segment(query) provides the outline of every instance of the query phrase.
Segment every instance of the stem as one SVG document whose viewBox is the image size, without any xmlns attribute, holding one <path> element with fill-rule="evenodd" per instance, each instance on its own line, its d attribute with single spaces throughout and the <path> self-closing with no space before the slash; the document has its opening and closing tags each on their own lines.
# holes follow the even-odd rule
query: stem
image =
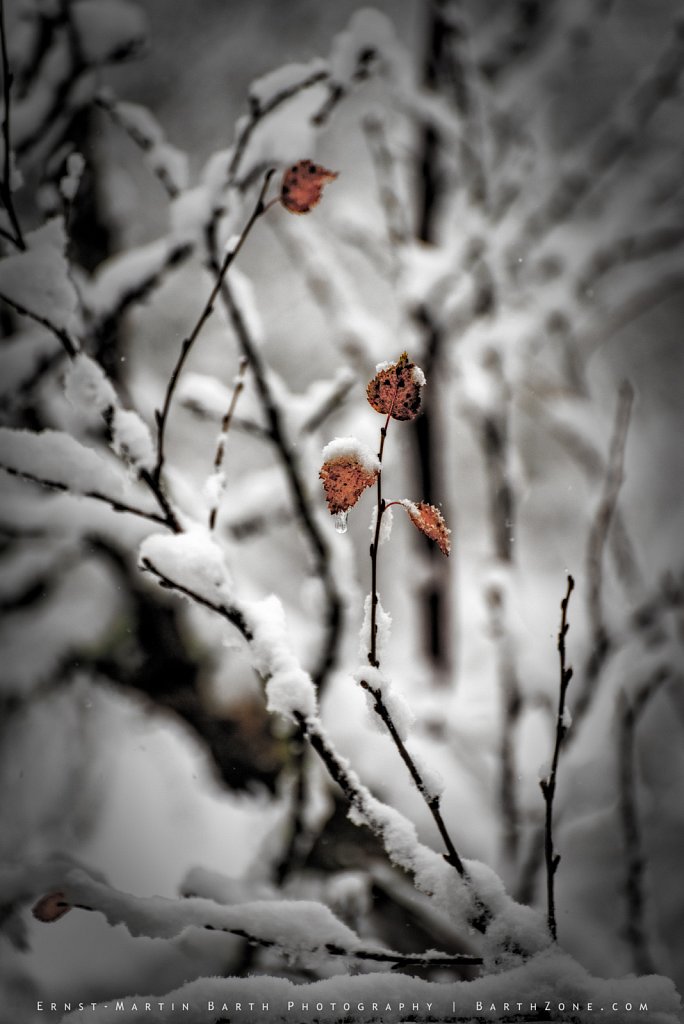
<svg viewBox="0 0 684 1024">
<path fill-rule="evenodd" d="M 206 303 L 189 336 L 183 341 L 180 353 L 169 380 L 162 409 L 156 411 L 158 433 L 157 440 L 157 458 L 152 477 L 155 484 L 159 485 L 165 457 L 164 451 L 165 431 L 173 395 L 186 360 L 202 328 L 212 312 L 215 301 L 220 292 L 225 277 L 230 267 L 240 251 L 256 222 L 270 206 L 264 206 L 264 198 L 274 170 L 270 169 L 265 175 L 255 206 L 235 246 L 227 251 L 217 274 L 216 280 Z"/>
<path fill-rule="evenodd" d="M 359 684 L 372 695 L 375 701 L 374 709 L 385 725 L 418 790 L 423 798 L 433 818 L 448 851 L 445 858 L 457 871 L 461 877 L 466 878 L 466 871 L 461 859 L 456 850 L 441 815 L 439 797 L 430 795 L 426 787 L 423 779 L 416 765 L 401 738 L 395 726 L 388 708 L 384 702 L 381 691 L 374 688 L 364 680 Z"/>
<path fill-rule="evenodd" d="M 25 251 L 26 247 L 21 228 L 14 206 L 11 187 L 11 132 L 10 128 L 11 106 L 11 89 L 13 81 L 13 76 L 9 66 L 4 15 L 4 0 L 0 0 L 0 47 L 2 58 L 4 111 L 2 128 L 4 145 L 4 154 L 2 176 L 2 181 L 0 185 L 0 197 L 6 210 L 16 237 L 11 239 L 18 248 Z"/>
<path fill-rule="evenodd" d="M 380 469 L 377 476 L 377 508 L 374 538 L 370 548 L 371 566 L 371 618 L 369 662 L 375 668 L 379 667 L 379 660 L 377 656 L 377 626 L 376 622 L 378 599 L 377 581 L 378 575 L 378 556 L 380 537 L 381 523 L 385 508 L 382 496 L 382 463 L 384 446 L 391 415 L 391 410 L 380 432 L 380 442 L 378 454 L 378 460 L 380 464 Z"/>
<path fill-rule="evenodd" d="M 447 849 L 446 859 L 457 871 L 462 878 L 467 878 L 465 867 L 455 848 L 441 815 L 439 798 L 429 793 L 422 776 L 399 734 L 380 690 L 373 687 L 365 680 L 361 680 L 360 685 L 374 697 L 374 709 L 385 725 L 420 794 L 423 798 L 430 812 Z M 381 428 L 378 456 L 380 467 L 377 478 L 377 509 L 374 536 L 370 549 L 371 565 L 371 616 L 369 662 L 374 668 L 379 668 L 380 663 L 377 654 L 378 559 L 381 523 L 386 506 L 382 497 L 382 462 L 387 431 L 392 413 L 391 407 L 384 424 Z"/>
<path fill-rule="evenodd" d="M 555 901 L 554 880 L 561 856 L 555 852 L 553 840 L 553 804 L 556 787 L 556 781 L 560 750 L 566 731 L 564 723 L 565 700 L 567 688 L 572 677 L 572 668 L 566 668 L 566 658 L 565 639 L 569 626 L 567 619 L 567 612 L 571 593 L 574 587 L 574 578 L 568 574 L 566 594 L 561 603 L 561 624 L 559 629 L 557 646 L 560 664 L 559 696 L 554 749 L 550 774 L 540 784 L 545 803 L 545 840 L 544 844 L 547 882 L 547 922 L 553 941 L 557 940 L 557 927 L 555 911 Z"/>
</svg>

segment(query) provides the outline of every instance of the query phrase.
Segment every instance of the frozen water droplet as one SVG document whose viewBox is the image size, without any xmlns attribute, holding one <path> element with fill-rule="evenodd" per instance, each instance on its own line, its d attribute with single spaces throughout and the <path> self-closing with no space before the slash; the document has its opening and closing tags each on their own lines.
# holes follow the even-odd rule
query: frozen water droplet
<svg viewBox="0 0 684 1024">
<path fill-rule="evenodd" d="M 336 531 L 341 534 L 346 533 L 347 529 L 348 510 L 344 510 L 336 513 L 334 517 L 334 526 Z"/>
</svg>

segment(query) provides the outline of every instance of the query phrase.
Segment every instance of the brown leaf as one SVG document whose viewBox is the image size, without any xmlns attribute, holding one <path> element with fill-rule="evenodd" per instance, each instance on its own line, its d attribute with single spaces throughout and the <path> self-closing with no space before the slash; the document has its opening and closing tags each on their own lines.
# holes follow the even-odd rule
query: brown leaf
<svg viewBox="0 0 684 1024">
<path fill-rule="evenodd" d="M 303 214 L 308 212 L 320 202 L 323 186 L 339 177 L 337 173 L 329 170 L 307 159 L 300 161 L 285 171 L 282 181 L 280 198 L 283 205 L 292 213 Z"/>
<path fill-rule="evenodd" d="M 411 520 L 418 529 L 431 540 L 436 542 L 443 553 L 448 556 L 450 552 L 450 531 L 439 509 L 432 505 L 424 502 L 416 503 L 405 501 L 403 503 Z"/>
<path fill-rule="evenodd" d="M 410 359 L 405 351 L 396 363 L 389 364 L 378 371 L 367 387 L 367 398 L 372 407 L 378 412 L 399 420 L 412 420 L 419 414 L 421 402 L 421 390 L 425 382 L 424 374 Z"/>
<path fill-rule="evenodd" d="M 354 454 L 344 454 L 331 459 L 324 463 L 319 474 L 325 490 L 329 511 L 333 514 L 344 512 L 353 507 L 364 490 L 370 486 L 377 480 L 378 470 L 369 470 Z"/>
<path fill-rule="evenodd" d="M 51 923 L 58 920 L 63 916 L 71 909 L 71 905 L 66 901 L 64 892 L 54 892 L 42 897 L 35 905 L 32 909 L 33 916 L 38 920 L 44 923 Z"/>
</svg>

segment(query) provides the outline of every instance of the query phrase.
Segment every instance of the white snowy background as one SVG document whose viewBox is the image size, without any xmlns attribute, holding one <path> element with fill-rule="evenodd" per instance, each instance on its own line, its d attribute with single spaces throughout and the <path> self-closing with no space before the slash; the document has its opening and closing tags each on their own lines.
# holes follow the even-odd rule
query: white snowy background
<svg viewBox="0 0 684 1024">
<path fill-rule="evenodd" d="M 0 783 L 0 1021 L 31 1024 L 37 1000 L 103 1003 L 137 994 L 199 1001 L 343 999 L 458 1002 L 457 1020 L 471 1020 L 476 999 L 619 1003 L 610 1020 L 631 1019 L 626 1003 L 650 1002 L 649 1020 L 677 1020 L 684 959 L 682 854 L 684 773 L 682 340 L 684 211 L 681 77 L 684 40 L 675 2 L 388 2 L 369 10 L 356 2 L 20 0 L 5 7 L 13 155 L 2 170 L 2 417 Z M 437 504 L 452 531 L 448 561 L 396 506 L 384 515 L 378 569 L 382 673 L 367 668 L 375 489 L 365 491 L 338 533 L 318 476 L 329 441 L 351 437 L 374 457 L 384 420 L 366 402 L 366 383 L 404 350 L 427 375 L 420 418 L 389 424 L 383 458 L 383 497 Z M 276 168 L 266 199 L 277 196 L 283 170 L 303 158 L 340 173 L 311 213 L 295 217 L 278 202 L 256 221 L 182 370 L 169 410 L 163 466 L 156 486 L 158 421 L 171 371 L 211 292 L 216 269 L 247 223 L 266 170 Z M 573 576 L 566 658 L 572 666 L 554 808 L 558 946 L 547 936 L 542 780 L 551 769 L 559 686 L 558 631 L 568 572 Z M 360 779 L 354 821 L 315 750 L 295 736 L 298 712 Z M 493 920 L 481 936 L 459 874 L 448 864 L 428 801 L 437 794 L 449 834 Z M 353 958 L 358 951 L 479 956 L 483 967 L 402 967 Z M 420 794 L 358 680 L 378 685 L 426 786 Z M 47 925 L 30 916 L 36 899 L 56 890 L 84 906 Z M 220 472 L 213 467 L 222 419 L 240 384 Z M 159 574 L 202 600 L 159 587 Z M 118 1019 L 110 1006 L 88 1014 L 94 1020 Z"/>
</svg>

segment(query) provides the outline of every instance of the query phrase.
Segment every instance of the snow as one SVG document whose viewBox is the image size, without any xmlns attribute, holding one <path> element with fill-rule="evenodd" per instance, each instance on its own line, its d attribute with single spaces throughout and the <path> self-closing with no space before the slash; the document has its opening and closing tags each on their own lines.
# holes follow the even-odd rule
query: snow
<svg viewBox="0 0 684 1024">
<path fill-rule="evenodd" d="M 379 661 L 387 651 L 391 635 L 392 616 L 385 611 L 379 599 L 376 606 L 376 654 Z M 359 636 L 359 649 L 361 658 L 365 660 L 368 653 L 371 649 L 371 627 L 372 605 L 372 594 L 367 594 L 364 603 L 364 616 Z"/>
<path fill-rule="evenodd" d="M 103 63 L 124 51 L 138 49 L 146 40 L 146 23 L 139 6 L 122 0 L 75 0 L 71 7 L 71 17 L 78 33 L 80 46 L 85 60 L 93 65 Z"/>
<path fill-rule="evenodd" d="M 3 343 L 3 370 L 0 376 L 0 394 L 8 400 L 19 398 L 22 387 L 29 381 L 33 379 L 40 365 L 55 353 L 58 343 L 55 338 L 41 327 L 29 321 L 24 320 L 24 326 Z"/>
<path fill-rule="evenodd" d="M 177 243 L 198 243 L 201 239 L 203 227 L 207 222 L 210 212 L 210 198 L 208 190 L 204 185 L 182 191 L 170 204 L 169 211 L 171 230 L 171 236 Z"/>
<path fill-rule="evenodd" d="M 112 446 L 115 452 L 128 461 L 139 471 L 144 470 L 151 471 L 155 465 L 156 454 L 149 428 L 136 412 L 117 407 L 112 420 Z"/>
<path fill-rule="evenodd" d="M 422 369 L 418 366 L 414 365 L 412 372 L 412 378 L 418 387 L 423 387 L 426 383 L 426 378 L 424 373 Z"/>
<path fill-rule="evenodd" d="M 390 539 L 393 523 L 393 512 L 391 508 L 386 508 L 382 517 L 378 541 L 379 546 L 385 543 Z M 374 539 L 375 533 L 378 512 L 377 505 L 375 505 L 371 516 L 371 520 L 369 525 L 369 529 Z"/>
<path fill-rule="evenodd" d="M 139 104 L 119 101 L 115 105 L 115 115 L 125 128 L 142 147 L 145 161 L 153 172 L 159 176 L 174 192 L 181 192 L 188 184 L 188 159 L 186 154 L 166 141 L 163 129 L 148 109 Z"/>
<path fill-rule="evenodd" d="M 69 203 L 73 201 L 76 195 L 85 166 L 85 161 L 82 155 L 77 152 L 72 152 L 68 157 L 66 163 L 67 174 L 60 179 L 59 189 L 65 201 Z"/>
<path fill-rule="evenodd" d="M 143 540 L 139 553 L 139 561 L 141 565 L 148 562 L 167 578 L 216 606 L 232 605 L 233 587 L 223 551 L 206 528 L 198 524 L 193 524 L 185 532 L 178 534 L 152 534 Z"/>
<path fill-rule="evenodd" d="M 38 432 L 0 428 L 0 466 L 63 485 L 72 492 L 83 494 L 96 492 L 116 497 L 121 494 L 123 482 L 121 477 L 103 457 L 65 433 L 53 430 L 45 430 Z"/>
<path fill-rule="evenodd" d="M 209 508 L 217 508 L 225 492 L 227 483 L 226 477 L 223 470 L 219 469 L 210 475 L 205 482 L 203 489 L 203 494 Z"/>
<path fill-rule="evenodd" d="M 89 356 L 79 352 L 76 357 L 68 362 L 64 376 L 65 397 L 78 410 L 92 412 L 99 417 L 118 405 L 118 398 L 113 386 L 100 365 Z"/>
<path fill-rule="evenodd" d="M 221 420 L 229 406 L 232 394 L 231 390 L 214 376 L 190 372 L 181 377 L 177 390 L 178 399 L 181 403 L 197 409 L 205 416 L 210 416 Z"/>
<path fill-rule="evenodd" d="M 364 8 L 354 12 L 346 29 L 335 37 L 329 58 L 331 75 L 334 81 L 348 86 L 358 66 L 360 52 L 373 48 L 386 58 L 397 48 L 395 33 L 391 21 L 373 8 Z"/>
<path fill-rule="evenodd" d="M 327 63 L 317 58 L 305 64 L 299 63 L 285 64 L 253 81 L 250 87 L 250 97 L 255 99 L 261 107 L 265 106 L 275 97 L 284 92 L 288 92 L 313 75 L 327 72 Z"/>
<path fill-rule="evenodd" d="M 100 264 L 93 279 L 84 290 L 84 299 L 92 315 L 98 319 L 104 319 L 116 311 L 132 293 L 134 296 L 141 285 L 150 280 L 155 280 L 166 270 L 169 259 L 177 250 L 178 242 L 165 237 L 116 255 Z"/>
<path fill-rule="evenodd" d="M 229 273 L 229 283 L 235 303 L 241 314 L 252 341 L 259 345 L 264 343 L 264 330 L 263 323 L 253 286 L 246 274 L 233 265 Z"/>
<path fill-rule="evenodd" d="M 360 684 L 366 683 L 380 694 L 394 726 L 403 743 L 407 740 L 411 729 L 415 722 L 415 716 L 406 700 L 394 687 L 386 675 L 379 669 L 369 665 L 360 667 L 354 674 L 353 678 Z M 375 709 L 375 700 L 372 694 L 364 687 L 370 721 L 372 726 L 380 733 L 385 734 L 388 730 Z"/>
<path fill-rule="evenodd" d="M 70 332 L 76 332 L 78 327 L 78 297 L 69 275 L 69 269 L 65 255 L 66 239 L 62 217 L 55 217 L 40 228 L 26 235 L 27 251 L 11 255 L 0 262 L 0 294 L 29 313 L 48 321 L 57 328 Z"/>
<path fill-rule="evenodd" d="M 212 1012 L 235 1013 L 236 1002 L 243 1007 L 253 1006 L 256 1014 L 268 1013 L 268 1024 L 291 1024 L 293 1019 L 314 1019 L 321 1024 L 336 1024 L 351 1019 L 358 1022 L 401 1021 L 413 1016 L 413 1004 L 418 1003 L 417 1020 L 471 1020 L 476 1012 L 479 1020 L 501 1021 L 504 1002 L 514 1007 L 512 993 L 520 993 L 522 997 L 539 1005 L 551 1000 L 555 1020 L 589 1024 L 597 1018 L 596 1008 L 618 1002 L 617 1010 L 610 1012 L 610 1020 L 616 1024 L 628 1024 L 636 1017 L 635 1008 L 645 1001 L 649 1008 L 649 1024 L 678 1024 L 679 999 L 672 983 L 663 977 L 627 978 L 613 983 L 590 976 L 559 950 L 534 959 L 526 966 L 497 976 L 442 984 L 386 971 L 355 975 L 343 974 L 299 985 L 284 978 L 261 976 L 243 978 L 200 978 L 170 992 L 132 995 L 124 1000 L 126 1021 L 167 1024 L 172 1003 L 178 1011 L 183 1003 L 189 1004 L 181 1015 L 186 1024 L 207 1024 L 208 1005 L 214 1006 Z M 117 1024 L 123 1014 L 112 1000 L 87 1011 L 94 1024 Z M 84 1014 L 75 1009 L 63 1017 L 63 1024 L 75 1024 Z M 572 1011 L 572 1000 L 581 1003 L 580 1011 Z M 633 1009 L 624 1010 L 628 1002 Z"/>
<path fill-rule="evenodd" d="M 324 464 L 342 458 L 354 460 L 360 463 L 368 474 L 379 472 L 381 466 L 379 460 L 369 447 L 354 437 L 336 437 L 323 448 L 322 456 Z"/>
<path fill-rule="evenodd" d="M 300 666 L 291 648 L 282 604 L 274 594 L 260 601 L 251 603 L 245 607 L 245 618 L 253 636 L 250 647 L 256 669 L 266 681 L 267 706 L 269 711 L 291 718 L 297 713 L 307 718 L 317 713 L 317 701 L 314 686 L 310 676 Z"/>
<path fill-rule="evenodd" d="M 411 749 L 411 756 L 419 772 L 422 779 L 425 792 L 428 798 L 432 800 L 440 798 L 443 794 L 445 789 L 445 783 L 441 773 L 428 764 L 426 760 L 418 753 L 413 749 Z"/>
</svg>

